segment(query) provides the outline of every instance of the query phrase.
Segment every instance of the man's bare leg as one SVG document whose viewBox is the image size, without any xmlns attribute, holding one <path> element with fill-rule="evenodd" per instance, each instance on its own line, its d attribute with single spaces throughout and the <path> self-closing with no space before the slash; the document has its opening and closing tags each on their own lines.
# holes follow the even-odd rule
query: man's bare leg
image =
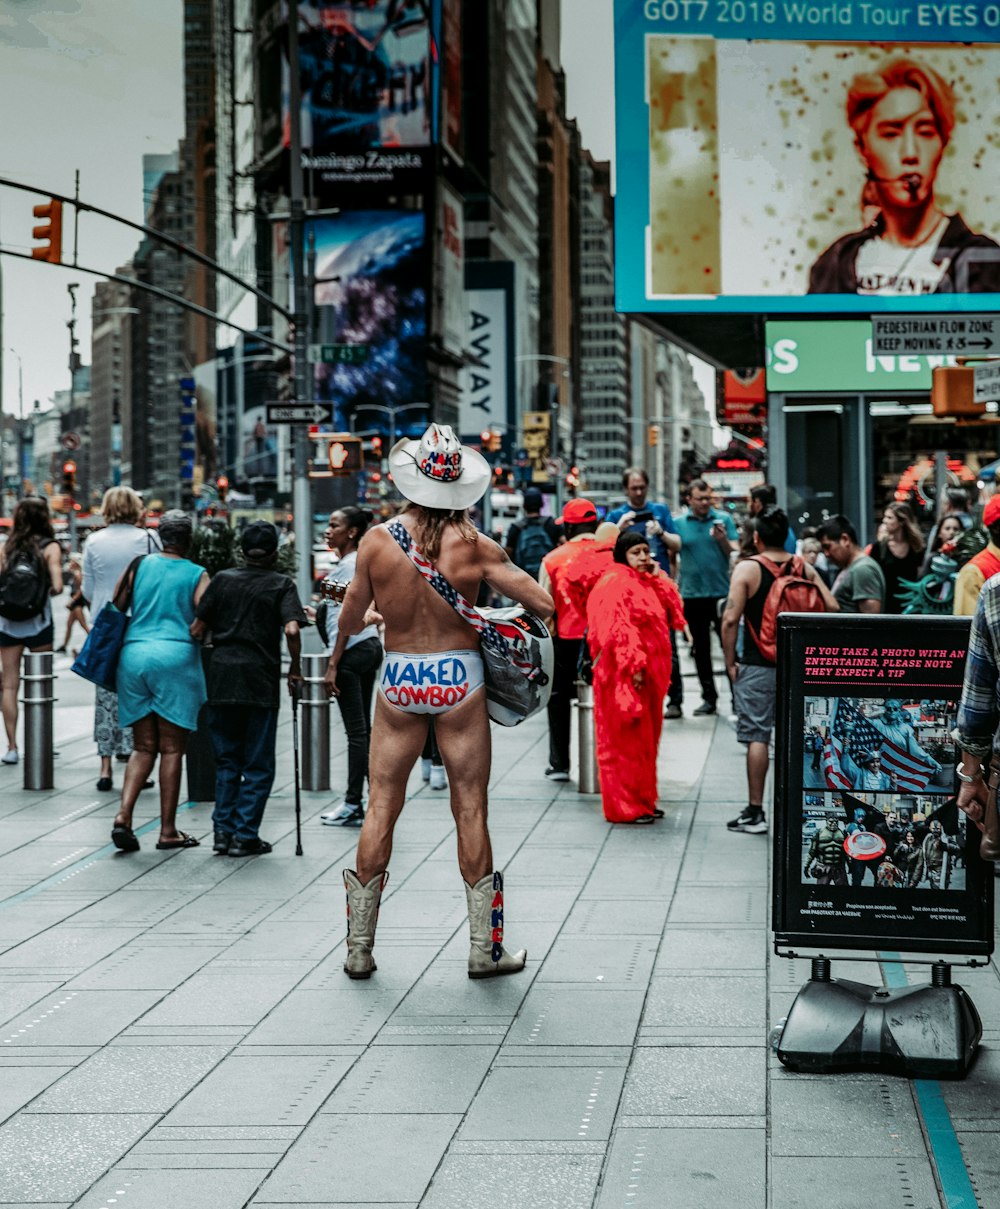
<svg viewBox="0 0 1000 1209">
<path fill-rule="evenodd" d="M 749 805 L 763 808 L 763 801 L 766 778 L 769 766 L 768 743 L 752 742 L 747 745 L 747 772 Z"/>
<path fill-rule="evenodd" d="M 491 739 L 484 692 L 479 691 L 460 707 L 435 717 L 436 736 L 449 778 L 452 810 L 456 823 L 459 866 L 465 883 L 470 932 L 469 978 L 480 979 L 515 973 L 525 969 L 526 951 L 511 953 L 503 948 L 503 875 L 494 869 L 487 819 L 488 782 L 491 760 Z"/>
<path fill-rule="evenodd" d="M 360 883 L 365 884 L 386 871 L 391 855 L 393 832 L 404 803 L 406 787 L 410 771 L 421 752 L 427 735 L 428 714 L 409 714 L 394 708 L 379 695 L 377 699 L 370 748 L 370 772 L 369 801 L 359 840 L 356 859 L 356 872 Z"/>
<path fill-rule="evenodd" d="M 451 806 L 456 825 L 459 868 L 466 883 L 471 886 L 493 870 L 491 845 L 487 823 L 487 792 L 491 761 L 491 738 L 484 692 L 480 691 L 459 707 L 435 716 L 435 729 L 438 745 L 446 768 L 451 792 Z"/>
</svg>

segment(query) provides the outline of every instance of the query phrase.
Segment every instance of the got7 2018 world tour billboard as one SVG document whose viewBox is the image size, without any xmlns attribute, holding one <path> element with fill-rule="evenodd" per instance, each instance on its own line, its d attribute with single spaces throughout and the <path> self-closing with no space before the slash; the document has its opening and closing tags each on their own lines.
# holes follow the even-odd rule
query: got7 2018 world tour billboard
<svg viewBox="0 0 1000 1209">
<path fill-rule="evenodd" d="M 822 5 L 791 0 L 616 0 L 616 296 L 619 310 L 643 312 L 846 312 L 994 310 L 1000 307 L 1000 134 L 996 122 L 997 79 L 1000 72 L 1000 4 L 849 2 Z"/>
<path fill-rule="evenodd" d="M 339 359 L 315 365 L 315 398 L 334 402 L 333 426 L 336 431 L 376 432 L 383 437 L 420 435 L 429 421 L 427 394 L 428 257 L 425 214 L 418 210 L 364 210 L 311 221 L 316 250 L 315 337 L 320 344 L 334 347 Z"/>
<path fill-rule="evenodd" d="M 777 762 L 774 815 L 775 857 L 773 924 L 777 945 L 982 955 L 993 951 L 993 866 L 979 859 L 980 832 L 957 807 L 955 793 L 956 744 L 953 737 L 969 635 L 969 619 L 794 615 L 779 619 Z"/>
</svg>

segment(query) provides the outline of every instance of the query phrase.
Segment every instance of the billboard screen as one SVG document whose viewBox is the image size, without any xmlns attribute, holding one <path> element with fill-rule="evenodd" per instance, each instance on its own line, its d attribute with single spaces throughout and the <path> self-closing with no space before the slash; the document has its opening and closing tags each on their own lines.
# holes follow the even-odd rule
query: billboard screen
<svg viewBox="0 0 1000 1209">
<path fill-rule="evenodd" d="M 334 402 L 334 428 L 339 431 L 374 431 L 386 438 L 395 435 L 419 436 L 428 422 L 426 358 L 429 265 L 427 259 L 425 215 L 416 211 L 371 210 L 345 213 L 313 222 L 316 252 L 316 341 L 338 350 L 339 360 L 315 365 L 315 398 Z"/>
<path fill-rule="evenodd" d="M 437 110 L 438 50 L 429 0 L 331 0 L 327 3 L 300 3 L 298 25 L 303 166 L 313 170 L 322 182 L 419 188 L 427 150 L 434 141 Z M 280 7 L 261 2 L 258 28 L 258 119 L 262 156 L 289 145 L 289 82 L 286 29 Z"/>
<path fill-rule="evenodd" d="M 1000 5 L 970 6 L 847 4 L 823 8 L 799 3 L 743 3 L 738 0 L 616 0 L 617 199 L 616 204 L 617 301 L 620 310 L 679 312 L 850 312 L 972 310 L 1000 304 L 1000 223 L 997 219 L 998 139 L 993 113 L 1000 62 Z"/>
</svg>

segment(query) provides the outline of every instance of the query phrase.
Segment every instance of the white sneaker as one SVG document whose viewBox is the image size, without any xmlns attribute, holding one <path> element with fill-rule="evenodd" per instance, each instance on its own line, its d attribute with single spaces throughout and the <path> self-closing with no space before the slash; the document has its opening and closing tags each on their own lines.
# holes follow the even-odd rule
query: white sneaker
<svg viewBox="0 0 1000 1209">
<path fill-rule="evenodd" d="M 428 758 L 421 758 L 421 775 L 422 779 L 425 783 L 431 781 L 432 767 L 432 761 Z"/>
<path fill-rule="evenodd" d="M 320 815 L 320 822 L 325 825 L 338 826 L 351 825 L 358 819 L 363 819 L 363 810 L 360 806 L 344 801 L 337 807 Z"/>
<path fill-rule="evenodd" d="M 448 784 L 445 769 L 443 765 L 437 766 L 432 765 L 429 776 L 430 789 L 435 790 L 443 790 L 447 788 Z"/>
<path fill-rule="evenodd" d="M 9 749 L 6 754 L 2 758 L 2 763 L 8 765 L 16 765 L 19 761 L 19 755 L 16 749 Z"/>
</svg>

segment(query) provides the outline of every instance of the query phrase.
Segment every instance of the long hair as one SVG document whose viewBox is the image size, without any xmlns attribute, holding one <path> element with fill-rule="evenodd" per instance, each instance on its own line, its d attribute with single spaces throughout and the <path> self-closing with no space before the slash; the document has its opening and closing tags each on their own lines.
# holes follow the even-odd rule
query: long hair
<svg viewBox="0 0 1000 1209">
<path fill-rule="evenodd" d="M 15 509 L 10 537 L 3 549 L 2 555 L 4 566 L 15 556 L 24 552 L 37 550 L 40 539 L 54 539 L 55 535 L 52 524 L 47 500 L 40 497 L 28 497 L 18 503 Z"/>
<path fill-rule="evenodd" d="M 473 546 L 478 539 L 478 534 L 465 509 L 453 510 L 429 508 L 408 503 L 403 511 L 415 513 L 415 539 L 420 550 L 431 562 L 435 562 L 440 552 L 442 536 L 449 525 L 454 526 L 463 540 Z"/>
<path fill-rule="evenodd" d="M 889 91 L 900 88 L 913 89 L 922 95 L 934 118 L 942 143 L 948 144 L 956 119 L 956 103 L 954 90 L 935 70 L 915 59 L 904 57 L 886 60 L 877 70 L 858 74 L 850 81 L 846 104 L 847 118 L 859 146 L 863 145 L 872 109 Z"/>
<path fill-rule="evenodd" d="M 885 511 L 892 513 L 900 523 L 904 537 L 911 551 L 921 553 L 925 546 L 925 540 L 911 508 L 906 503 L 894 502 L 886 506 Z"/>
</svg>

